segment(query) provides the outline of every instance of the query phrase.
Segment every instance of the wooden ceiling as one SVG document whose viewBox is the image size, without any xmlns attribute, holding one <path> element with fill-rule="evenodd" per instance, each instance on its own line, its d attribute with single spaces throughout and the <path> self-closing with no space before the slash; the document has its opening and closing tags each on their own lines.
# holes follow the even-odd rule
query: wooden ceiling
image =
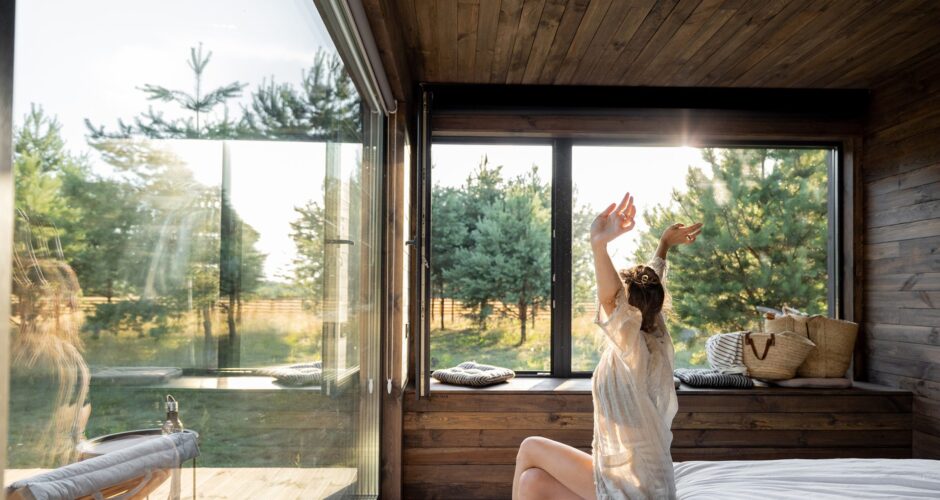
<svg viewBox="0 0 940 500">
<path fill-rule="evenodd" d="M 381 21 L 397 23 L 394 32 L 400 32 L 410 76 L 415 81 L 508 84 L 823 88 L 868 88 L 908 62 L 940 49 L 940 0 L 391 0 Z"/>
</svg>

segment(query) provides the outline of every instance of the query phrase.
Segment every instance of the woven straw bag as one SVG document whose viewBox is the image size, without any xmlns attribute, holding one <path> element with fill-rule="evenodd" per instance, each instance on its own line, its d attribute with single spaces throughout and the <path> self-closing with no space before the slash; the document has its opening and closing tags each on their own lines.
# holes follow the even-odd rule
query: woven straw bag
<svg viewBox="0 0 940 500">
<path fill-rule="evenodd" d="M 815 347 L 813 343 L 806 337 L 792 332 L 770 333 L 762 333 L 750 332 L 745 335 L 744 358 L 744 363 L 751 377 L 767 380 L 784 380 L 794 378 L 798 368 Z"/>
<path fill-rule="evenodd" d="M 853 354 L 858 328 L 856 323 L 828 318 L 820 315 L 811 316 L 785 315 L 772 319 L 765 319 L 764 330 L 769 333 L 789 331 L 805 336 L 816 345 L 816 349 L 812 351 L 797 371 L 800 378 L 843 378 L 849 367 Z"/>
</svg>

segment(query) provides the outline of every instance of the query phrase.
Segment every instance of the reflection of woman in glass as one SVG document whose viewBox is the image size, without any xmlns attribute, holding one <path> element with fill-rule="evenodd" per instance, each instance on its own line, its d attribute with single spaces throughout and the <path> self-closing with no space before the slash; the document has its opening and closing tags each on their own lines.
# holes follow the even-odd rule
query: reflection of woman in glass
<svg viewBox="0 0 940 500">
<path fill-rule="evenodd" d="M 49 416 L 35 419 L 14 428 L 26 430 L 21 435 L 11 434 L 11 446 L 30 445 L 20 454 L 37 465 L 53 467 L 68 463 L 74 458 L 75 446 L 82 437 L 91 407 L 85 404 L 89 386 L 89 372 L 81 353 L 82 344 L 79 335 L 82 319 L 80 300 L 81 291 L 76 274 L 66 262 L 54 226 L 31 223 L 27 215 L 21 211 L 17 220 L 13 259 L 13 333 L 11 345 L 13 383 L 10 391 L 29 393 L 11 399 L 31 402 L 33 412 Z M 29 453 L 38 451 L 42 456 L 30 456 Z M 45 413 L 35 412 L 39 408 L 48 409 Z M 54 402 L 48 399 L 54 393 Z"/>
<path fill-rule="evenodd" d="M 666 270 L 666 256 L 672 246 L 693 243 L 701 230 L 702 223 L 686 226 L 676 223 L 665 230 L 655 254 L 647 265 L 639 265 L 617 272 L 607 252 L 607 244 L 633 229 L 636 212 L 632 197 L 627 193 L 619 205 L 613 203 L 597 217 L 591 226 L 591 240 L 594 256 L 599 301 L 597 322 L 608 338 L 607 345 L 595 370 L 592 382 L 594 409 L 594 435 L 592 455 L 558 442 L 538 437 L 526 438 L 518 453 L 513 484 L 513 498 L 578 498 L 655 499 L 676 497 L 670 447 L 672 439 L 671 424 L 678 408 L 672 376 L 674 354 L 672 343 L 661 313 L 666 294 L 663 282 Z"/>
</svg>

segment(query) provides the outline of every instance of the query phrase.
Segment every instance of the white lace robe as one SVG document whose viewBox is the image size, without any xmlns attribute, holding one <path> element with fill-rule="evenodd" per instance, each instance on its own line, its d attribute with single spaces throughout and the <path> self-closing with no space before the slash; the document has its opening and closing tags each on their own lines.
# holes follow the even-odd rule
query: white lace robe
<svg viewBox="0 0 940 500">
<path fill-rule="evenodd" d="M 593 375 L 594 427 L 593 452 L 595 486 L 598 499 L 670 499 L 676 496 L 673 466 L 670 449 L 672 439 L 671 424 L 678 407 L 673 381 L 674 349 L 661 314 L 653 333 L 640 332 L 642 316 L 639 310 L 628 303 L 627 288 L 617 293 L 615 310 L 605 320 L 603 308 L 599 306 L 596 322 L 607 335 L 606 346 Z M 655 256 L 648 265 L 656 271 L 662 281 L 665 277 L 666 262 Z"/>
</svg>

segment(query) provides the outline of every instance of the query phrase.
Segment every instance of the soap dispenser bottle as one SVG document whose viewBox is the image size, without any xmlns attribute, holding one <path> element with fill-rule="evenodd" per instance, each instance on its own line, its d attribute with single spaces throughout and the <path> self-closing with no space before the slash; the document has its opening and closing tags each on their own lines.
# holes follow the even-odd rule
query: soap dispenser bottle
<svg viewBox="0 0 940 500">
<path fill-rule="evenodd" d="M 166 435 L 183 431 L 183 425 L 179 418 L 178 407 L 178 403 L 173 396 L 167 394 L 165 403 L 166 409 L 166 419 L 161 428 L 162 434 Z"/>
</svg>

